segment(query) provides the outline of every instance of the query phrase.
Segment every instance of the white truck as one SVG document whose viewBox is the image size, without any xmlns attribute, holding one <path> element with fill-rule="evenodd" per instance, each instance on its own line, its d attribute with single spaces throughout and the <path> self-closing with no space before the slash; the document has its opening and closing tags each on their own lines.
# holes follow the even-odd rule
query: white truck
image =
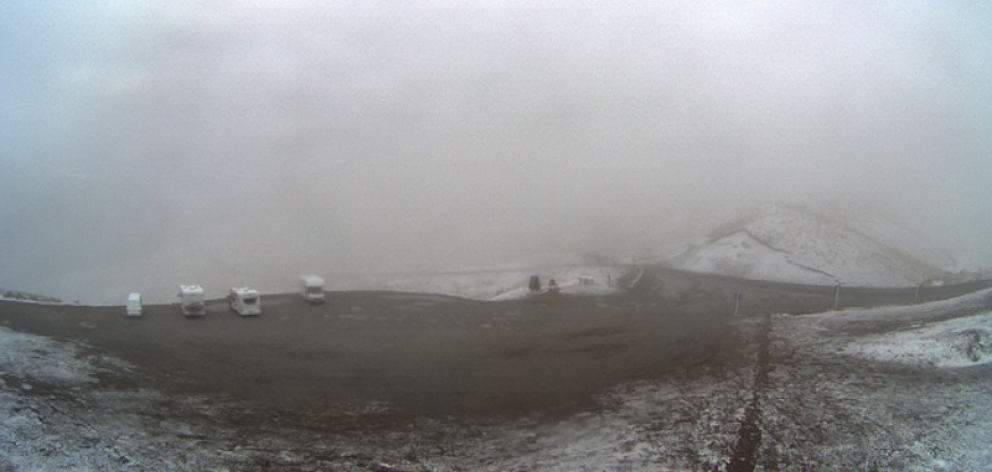
<svg viewBox="0 0 992 472">
<path fill-rule="evenodd" d="M 180 307 L 183 315 L 188 316 L 206 316 L 206 309 L 204 299 L 204 292 L 202 287 L 198 285 L 180 285 L 180 291 L 179 295 L 180 303 Z"/>
<path fill-rule="evenodd" d="M 136 292 L 131 292 L 128 297 L 126 307 L 126 315 L 129 317 L 142 317 L 142 305 L 141 294 Z"/>
<path fill-rule="evenodd" d="M 257 290 L 246 287 L 232 287 L 228 296 L 230 308 L 241 316 L 252 316 L 261 314 L 261 306 L 260 295 Z"/>
<path fill-rule="evenodd" d="M 324 284 L 324 279 L 318 276 L 312 275 L 305 275 L 300 277 L 301 292 L 303 299 L 312 305 L 319 305 L 325 303 Z"/>
</svg>

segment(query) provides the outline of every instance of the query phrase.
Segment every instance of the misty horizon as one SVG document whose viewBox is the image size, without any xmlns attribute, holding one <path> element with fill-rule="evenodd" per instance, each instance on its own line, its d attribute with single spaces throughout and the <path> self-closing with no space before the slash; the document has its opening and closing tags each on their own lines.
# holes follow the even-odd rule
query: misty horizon
<svg viewBox="0 0 992 472">
<path fill-rule="evenodd" d="M 771 2 L 636 2 L 622 6 L 510 2 L 459 3 L 173 2 L 91 2 L 54 6 L 15 1 L 0 15 L 0 203 L 0 288 L 60 292 L 68 284 L 105 276 L 110 284 L 125 284 L 137 266 L 160 272 L 167 286 L 194 281 L 204 271 L 238 275 L 272 267 L 280 273 L 389 271 L 420 267 L 479 267 L 552 254 L 586 253 L 616 258 L 648 253 L 692 240 L 766 203 L 807 208 L 853 222 L 877 218 L 915 231 L 968 267 L 992 265 L 992 193 L 985 188 L 992 179 L 992 8 L 967 2 L 922 1 L 889 5 Z"/>
</svg>

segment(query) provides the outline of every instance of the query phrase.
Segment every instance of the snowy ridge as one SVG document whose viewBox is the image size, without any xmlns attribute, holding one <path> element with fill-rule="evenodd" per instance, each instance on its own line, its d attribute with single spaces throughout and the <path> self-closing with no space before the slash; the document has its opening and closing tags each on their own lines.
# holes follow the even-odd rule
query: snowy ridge
<svg viewBox="0 0 992 472">
<path fill-rule="evenodd" d="M 691 250 L 676 258 L 669 261 L 669 265 L 690 271 L 719 274 L 751 279 L 787 281 L 797 283 L 820 285 L 832 284 L 836 280 L 833 275 L 792 262 L 789 253 L 772 247 L 757 239 L 746 230 L 740 230 L 711 242 L 703 248 Z"/>
<path fill-rule="evenodd" d="M 61 300 L 55 298 L 43 296 L 31 293 L 4 290 L 0 289 L 0 300 L 19 301 L 19 302 L 37 304 L 47 304 L 51 305 L 56 304 L 62 304 Z"/>
<path fill-rule="evenodd" d="M 864 234 L 877 241 L 884 241 L 886 245 L 896 250 L 909 255 L 929 265 L 945 270 L 960 270 L 961 262 L 954 257 L 947 251 L 935 244 L 930 239 L 919 232 L 893 223 L 884 219 L 867 215 L 865 215 L 860 219 L 851 221 L 850 225 L 856 227 L 860 233 Z"/>
<path fill-rule="evenodd" d="M 912 286 L 940 277 L 943 273 L 934 267 L 889 244 L 878 241 L 856 230 L 814 215 L 796 210 L 775 208 L 754 219 L 668 260 L 667 264 L 686 270 L 735 276 L 752 279 L 823 285 L 841 283 L 846 285 L 891 287 Z"/>
</svg>

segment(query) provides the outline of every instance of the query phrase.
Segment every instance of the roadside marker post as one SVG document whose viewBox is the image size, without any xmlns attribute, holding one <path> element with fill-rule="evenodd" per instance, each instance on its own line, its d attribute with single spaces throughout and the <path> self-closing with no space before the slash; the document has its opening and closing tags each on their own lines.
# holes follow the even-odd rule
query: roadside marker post
<svg viewBox="0 0 992 472">
<path fill-rule="evenodd" d="M 835 297 L 834 310 L 835 311 L 839 309 L 839 296 L 840 294 L 841 284 L 837 284 L 836 287 Z"/>
</svg>

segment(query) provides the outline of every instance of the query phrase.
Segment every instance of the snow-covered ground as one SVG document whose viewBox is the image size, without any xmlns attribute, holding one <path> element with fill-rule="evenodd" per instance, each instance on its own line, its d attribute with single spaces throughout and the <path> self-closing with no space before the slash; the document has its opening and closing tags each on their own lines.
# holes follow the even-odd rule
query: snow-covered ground
<svg viewBox="0 0 992 472">
<path fill-rule="evenodd" d="M 762 429 L 765 439 L 760 453 L 764 464 L 756 470 L 890 470 L 913 471 L 984 471 L 992 464 L 992 418 L 987 413 L 992 410 L 992 370 L 988 364 L 988 335 L 992 330 L 988 291 L 951 300 L 910 307 L 892 307 L 834 312 L 808 316 L 775 316 L 771 347 L 772 369 L 763 409 Z"/>
<path fill-rule="evenodd" d="M 806 212 L 778 207 L 766 208 L 763 214 L 689 249 L 680 255 L 666 261 L 667 265 L 691 271 L 723 274 L 753 279 L 824 285 L 839 283 L 847 285 L 888 287 L 913 286 L 945 275 L 941 270 L 909 253 L 902 248 L 914 248 L 925 255 L 928 260 L 934 260 L 933 251 L 918 249 L 922 244 L 909 244 L 903 240 L 909 237 L 902 233 L 891 242 L 877 240 L 863 232 Z M 897 232 L 890 228 L 884 231 L 874 227 L 870 231 L 880 237 L 891 236 Z"/>
<path fill-rule="evenodd" d="M 710 242 L 704 247 L 693 249 L 671 261 L 670 265 L 682 269 L 696 272 L 713 273 L 757 280 L 776 280 L 815 285 L 831 285 L 837 282 L 833 275 L 794 263 L 789 253 L 772 247 L 754 237 L 744 229 Z"/>
<path fill-rule="evenodd" d="M 789 318 L 788 325 L 797 332 L 791 337 L 812 343 L 825 352 L 879 362 L 890 362 L 919 367 L 966 367 L 992 363 L 992 291 L 987 290 L 959 298 L 905 307 L 894 306 L 832 312 L 806 316 Z M 853 331 L 870 331 L 845 336 L 844 332 Z M 887 325 L 893 325 L 893 329 L 883 329 Z M 869 330 L 873 325 L 882 327 Z"/>
<path fill-rule="evenodd" d="M 992 332 L 992 311 L 979 315 L 933 324 L 929 324 L 899 332 L 874 335 L 850 342 L 844 349 L 844 353 L 880 361 L 891 361 L 910 364 L 921 364 L 942 367 L 964 367 L 992 363 L 992 342 L 990 336 Z"/>
<path fill-rule="evenodd" d="M 140 470 L 182 471 L 219 470 L 221 462 L 216 452 L 198 446 L 194 426 L 160 414 L 177 401 L 158 392 L 145 390 L 121 390 L 102 386 L 96 375 L 136 375 L 127 364 L 114 358 L 82 353 L 78 345 L 0 328 L 0 471 L 36 471 L 77 470 L 81 471 Z M 190 398 L 178 401 L 194 404 L 197 400 Z"/>
</svg>

